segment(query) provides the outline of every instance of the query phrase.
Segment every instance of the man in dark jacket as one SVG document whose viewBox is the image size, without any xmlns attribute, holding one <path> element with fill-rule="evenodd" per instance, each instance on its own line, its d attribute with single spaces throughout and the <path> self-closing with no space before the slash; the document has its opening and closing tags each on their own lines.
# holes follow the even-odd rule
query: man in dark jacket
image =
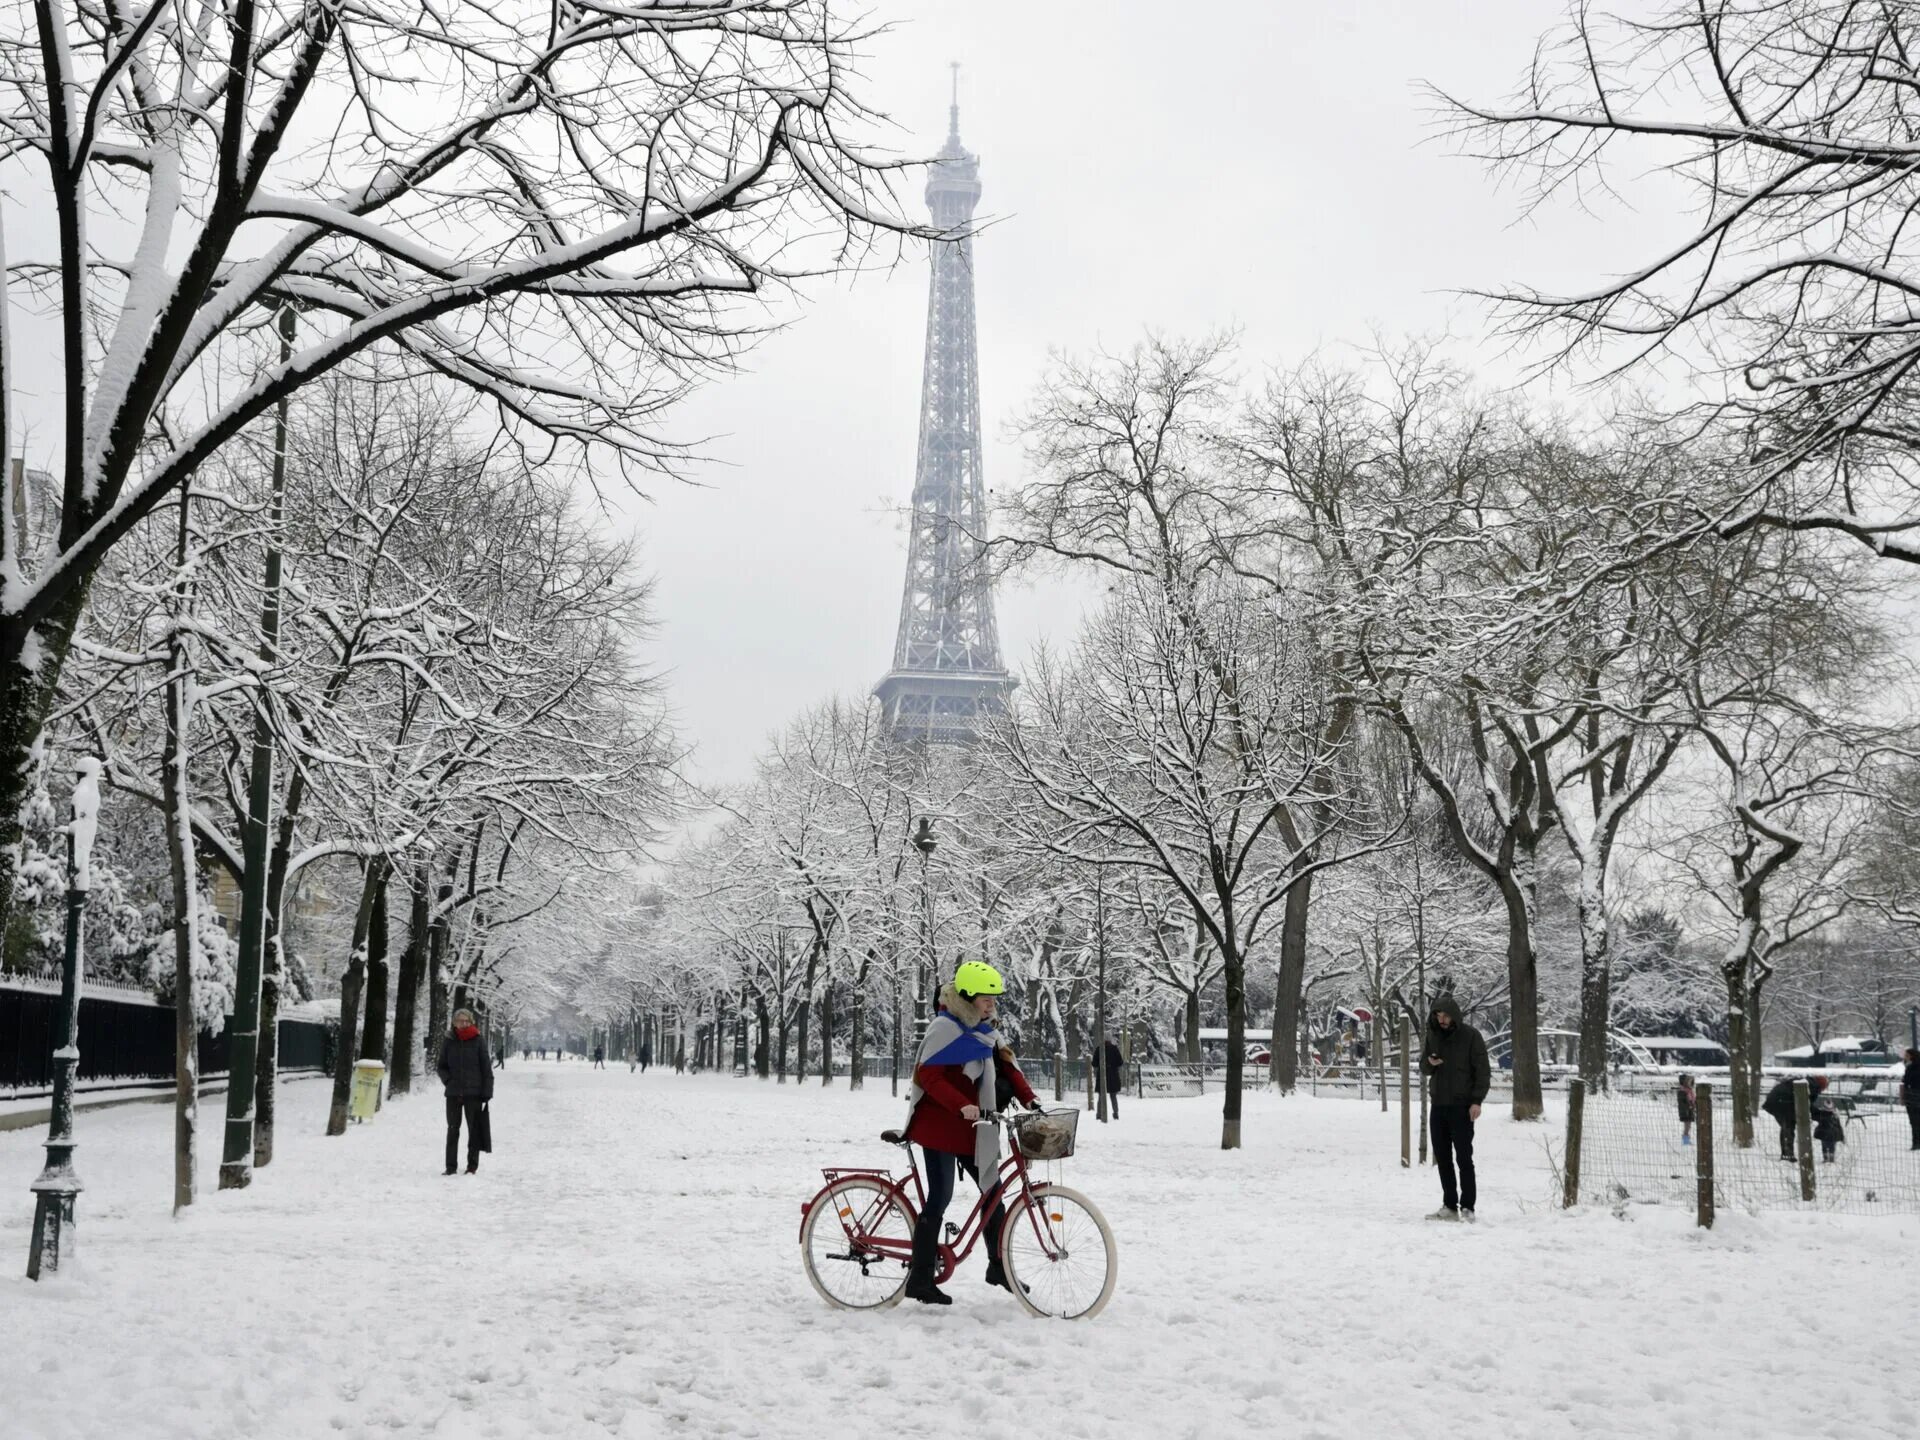
<svg viewBox="0 0 1920 1440">
<path fill-rule="evenodd" d="M 1780 1129 L 1781 1158 L 1791 1160 L 1796 1158 L 1795 1132 L 1796 1128 L 1796 1112 L 1794 1096 L 1795 1077 L 1782 1078 L 1772 1087 L 1762 1104 L 1762 1110 L 1775 1119 Z M 1828 1082 L 1826 1076 L 1814 1076 L 1809 1079 L 1810 1100 L 1819 1095 L 1826 1089 Z"/>
<path fill-rule="evenodd" d="M 482 1109 L 491 1101 L 495 1079 L 488 1049 L 470 1009 L 455 1011 L 453 1032 L 444 1038 L 436 1070 L 445 1089 L 447 1128 L 444 1174 L 456 1174 L 460 1128 L 464 1116 L 468 1134 L 466 1173 L 477 1172 L 482 1128 L 487 1123 Z"/>
<path fill-rule="evenodd" d="M 1445 1220 L 1473 1220 L 1478 1189 L 1473 1157 L 1473 1130 L 1490 1086 L 1490 1069 L 1485 1041 L 1476 1029 L 1464 1022 L 1453 996 L 1444 993 L 1435 999 L 1425 1033 L 1424 1054 L 1430 1098 L 1430 1135 L 1443 1189 L 1443 1208 L 1430 1218 Z"/>
<path fill-rule="evenodd" d="M 1101 1057 L 1109 1115 L 1117 1121 L 1118 1115 L 1118 1100 L 1123 1080 L 1123 1062 L 1120 1050 L 1116 1042 L 1110 1038 L 1102 1046 Z"/>
<path fill-rule="evenodd" d="M 1912 1151 L 1920 1151 L 1920 1049 L 1908 1048 L 1903 1052 L 1904 1064 L 1901 1086 L 1901 1098 L 1909 1119 Z"/>
</svg>

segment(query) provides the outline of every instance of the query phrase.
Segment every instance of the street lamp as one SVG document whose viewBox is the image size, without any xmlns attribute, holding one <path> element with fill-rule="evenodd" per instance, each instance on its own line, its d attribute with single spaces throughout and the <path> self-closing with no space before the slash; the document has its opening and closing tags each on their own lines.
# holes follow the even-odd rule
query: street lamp
<svg viewBox="0 0 1920 1440">
<path fill-rule="evenodd" d="M 935 966 L 929 862 L 937 843 L 933 831 L 933 816 L 921 815 L 910 841 L 919 852 L 921 861 L 922 954 L 920 983 L 917 988 L 915 1030 L 915 1055 L 917 1059 L 926 1028 L 930 1020 L 930 1004 Z"/>
<path fill-rule="evenodd" d="M 100 761 L 87 756 L 77 761 L 68 838 L 68 893 L 60 1003 L 55 1018 L 54 1076 L 46 1164 L 31 1188 L 36 1198 L 27 1275 L 33 1281 L 59 1269 L 62 1260 L 72 1250 L 76 1199 L 83 1187 L 72 1167 L 73 1140 L 73 1090 L 79 1055 L 77 1043 L 84 911 L 91 880 L 90 859 L 98 822 Z"/>
</svg>

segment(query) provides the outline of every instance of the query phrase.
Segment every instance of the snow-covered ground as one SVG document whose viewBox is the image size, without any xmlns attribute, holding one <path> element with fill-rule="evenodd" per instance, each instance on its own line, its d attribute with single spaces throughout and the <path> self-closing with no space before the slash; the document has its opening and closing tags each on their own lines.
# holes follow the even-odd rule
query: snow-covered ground
<svg viewBox="0 0 1920 1440">
<path fill-rule="evenodd" d="M 39 1133 L 0 1134 L 0 1431 L 11 1440 L 45 1437 L 522 1436 L 1325 1436 L 1850 1436 L 1912 1433 L 1920 1408 L 1912 1338 L 1920 1275 L 1920 1219 L 1733 1214 L 1706 1236 L 1676 1213 L 1562 1215 L 1547 1208 L 1543 1131 L 1491 1117 L 1481 1125 L 1483 1224 L 1427 1224 L 1438 1183 L 1397 1165 L 1397 1119 L 1356 1101 L 1250 1097 L 1245 1150 L 1217 1151 L 1218 1099 L 1129 1102 L 1119 1125 L 1086 1125 L 1066 1179 L 1101 1202 L 1120 1239 L 1120 1286 L 1105 1314 L 1079 1326 L 1035 1321 L 981 1282 L 978 1252 L 955 1284 L 956 1305 L 853 1315 L 824 1308 L 800 1271 L 796 1225 L 821 1163 L 886 1164 L 896 1154 L 873 1137 L 900 1116 L 883 1083 L 864 1093 L 515 1060 L 494 1103 L 497 1152 L 476 1177 L 442 1177 L 438 1095 L 398 1103 L 342 1140 L 321 1137 L 326 1086 L 294 1083 L 283 1093 L 278 1160 L 247 1193 L 209 1195 L 181 1222 L 167 1216 L 170 1111 L 141 1105 L 81 1117 L 81 1260 L 75 1272 L 38 1288 L 23 1279 Z M 202 1154 L 211 1188 L 218 1141 Z"/>
</svg>

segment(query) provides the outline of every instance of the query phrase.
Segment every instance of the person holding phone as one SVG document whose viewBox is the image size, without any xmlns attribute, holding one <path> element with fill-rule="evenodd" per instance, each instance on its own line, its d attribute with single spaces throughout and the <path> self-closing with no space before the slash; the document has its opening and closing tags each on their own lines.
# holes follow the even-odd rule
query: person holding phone
<svg viewBox="0 0 1920 1440">
<path fill-rule="evenodd" d="M 1443 1189 L 1443 1207 L 1428 1218 L 1447 1221 L 1473 1220 L 1478 1193 L 1473 1154 L 1474 1128 L 1490 1086 L 1490 1069 L 1485 1041 L 1477 1029 L 1464 1022 L 1453 995 L 1443 993 L 1435 999 L 1426 1029 L 1423 1060 L 1427 1072 L 1430 1098 L 1430 1135 Z"/>
</svg>

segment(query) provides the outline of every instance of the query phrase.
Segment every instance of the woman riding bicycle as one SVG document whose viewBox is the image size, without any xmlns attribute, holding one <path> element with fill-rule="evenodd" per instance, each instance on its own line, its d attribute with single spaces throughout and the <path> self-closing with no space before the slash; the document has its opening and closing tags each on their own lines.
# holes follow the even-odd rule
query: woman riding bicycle
<svg viewBox="0 0 1920 1440">
<path fill-rule="evenodd" d="M 922 1303 L 947 1305 L 952 1299 L 935 1285 L 941 1226 L 954 1189 L 956 1168 L 981 1185 L 974 1124 L 983 1111 L 996 1112 L 1003 1089 L 1036 1110 L 1041 1106 L 1007 1048 L 1000 1044 L 991 1021 L 1005 986 L 997 970 L 982 961 L 961 962 L 951 983 L 940 990 L 939 1012 L 929 1024 L 917 1055 L 910 1096 L 911 1114 L 905 1138 L 921 1147 L 926 1178 L 925 1202 L 914 1228 L 912 1258 L 904 1294 Z M 996 1201 L 985 1228 L 989 1256 L 986 1283 L 1010 1289 L 999 1255 L 1004 1207 Z"/>
</svg>

